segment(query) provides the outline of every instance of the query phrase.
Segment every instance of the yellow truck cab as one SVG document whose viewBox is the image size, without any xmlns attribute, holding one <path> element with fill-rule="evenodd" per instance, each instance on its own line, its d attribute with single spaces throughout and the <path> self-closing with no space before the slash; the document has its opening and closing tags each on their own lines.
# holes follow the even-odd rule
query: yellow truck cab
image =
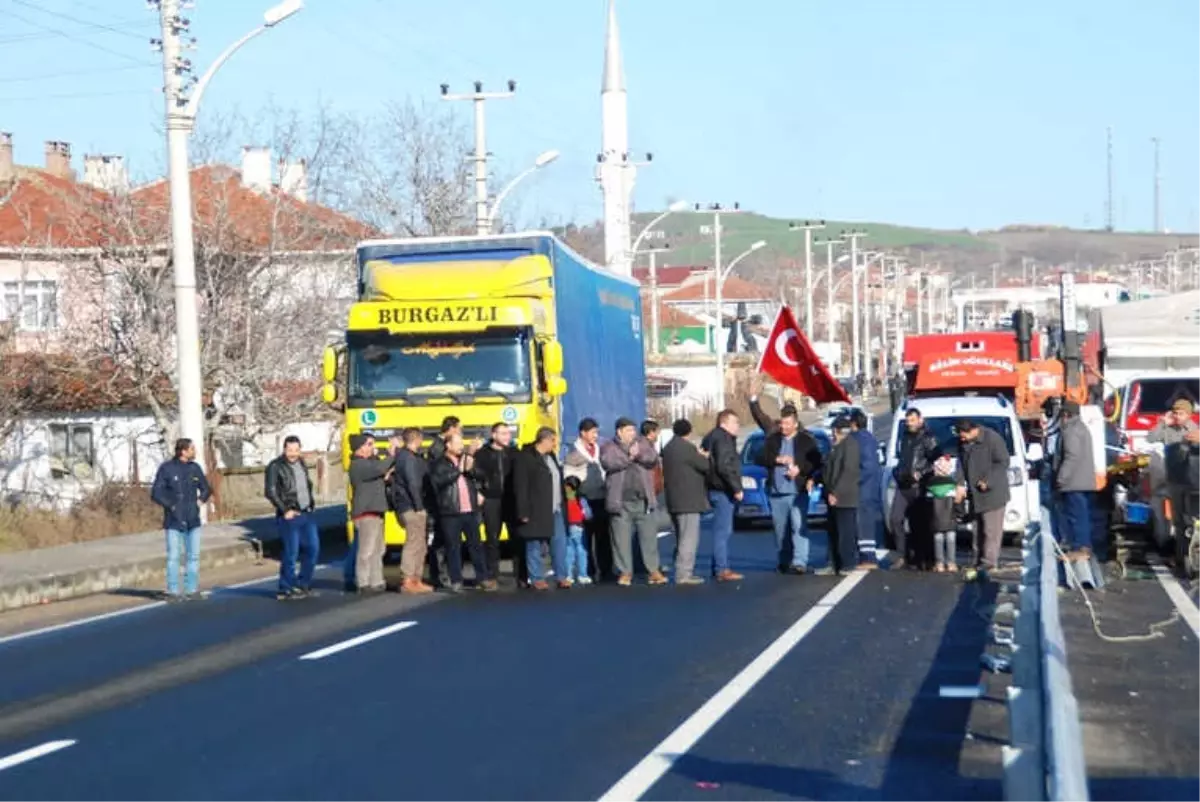
<svg viewBox="0 0 1200 802">
<path fill-rule="evenodd" d="M 375 436 L 381 459 L 387 457 L 388 439 L 409 427 L 421 428 L 426 448 L 447 415 L 460 418 L 466 439 L 487 438 L 493 425 L 502 422 L 513 428 L 515 446 L 531 442 L 538 427 L 549 426 L 559 432 L 561 447 L 583 417 L 592 417 L 608 428 L 622 415 L 637 419 L 645 416 L 645 378 L 638 283 L 583 260 L 550 233 L 534 232 L 487 236 L 366 241 L 357 247 L 358 299 L 350 309 L 344 342 L 325 351 L 323 400 L 344 410 L 343 465 L 349 467 L 348 437 L 359 432 Z M 406 536 L 395 515 L 386 515 L 385 535 L 388 546 L 402 545 Z M 353 538 L 353 525 L 347 521 L 348 538 Z"/>
</svg>

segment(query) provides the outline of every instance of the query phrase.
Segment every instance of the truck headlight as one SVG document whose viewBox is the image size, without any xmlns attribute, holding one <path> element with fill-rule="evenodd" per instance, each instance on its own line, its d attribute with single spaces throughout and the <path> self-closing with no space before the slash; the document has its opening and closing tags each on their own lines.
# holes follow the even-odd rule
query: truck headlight
<svg viewBox="0 0 1200 802">
<path fill-rule="evenodd" d="M 746 490 L 754 491 L 757 490 L 757 483 L 753 477 L 743 476 L 741 480 L 742 488 Z"/>
</svg>

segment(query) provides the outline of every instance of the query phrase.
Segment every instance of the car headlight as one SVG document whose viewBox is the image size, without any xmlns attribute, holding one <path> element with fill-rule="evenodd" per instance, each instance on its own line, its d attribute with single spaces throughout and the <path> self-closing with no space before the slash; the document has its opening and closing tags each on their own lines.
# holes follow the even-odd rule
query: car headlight
<svg viewBox="0 0 1200 802">
<path fill-rule="evenodd" d="M 1010 486 L 1018 486 L 1022 484 L 1024 479 L 1024 472 L 1021 467 L 1010 466 L 1007 471 L 1008 482 Z"/>
<path fill-rule="evenodd" d="M 743 490 L 757 490 L 757 483 L 753 477 L 743 476 L 741 480 Z"/>
</svg>

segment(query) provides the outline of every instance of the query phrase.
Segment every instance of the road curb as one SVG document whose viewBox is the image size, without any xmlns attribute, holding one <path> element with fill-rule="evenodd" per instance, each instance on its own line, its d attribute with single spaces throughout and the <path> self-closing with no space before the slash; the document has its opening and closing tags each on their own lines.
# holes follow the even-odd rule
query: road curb
<svg viewBox="0 0 1200 802">
<path fill-rule="evenodd" d="M 165 577 L 165 558 L 161 532 L 123 536 L 33 552 L 20 552 L 5 556 L 9 576 L 0 576 L 0 612 L 104 593 L 161 586 Z M 280 547 L 272 515 L 237 523 L 206 526 L 202 535 L 200 560 L 201 570 L 262 561 L 265 556 L 277 554 Z M 323 546 L 345 538 L 345 506 L 320 507 L 315 513 Z M 69 554 L 72 562 L 86 562 L 74 568 L 56 568 L 54 556 Z M 19 561 L 33 563 L 23 570 L 12 564 Z M 123 550 L 132 553 L 118 555 Z"/>
</svg>

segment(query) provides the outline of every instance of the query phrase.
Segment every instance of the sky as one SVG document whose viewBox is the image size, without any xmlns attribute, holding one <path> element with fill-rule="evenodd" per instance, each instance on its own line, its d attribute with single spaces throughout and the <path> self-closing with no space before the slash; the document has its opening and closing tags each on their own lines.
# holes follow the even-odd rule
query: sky
<svg viewBox="0 0 1200 802">
<path fill-rule="evenodd" d="M 1153 228 L 1153 137 L 1160 138 L 1163 222 L 1170 231 L 1200 231 L 1200 4 L 1193 0 L 1008 0 L 739 0 L 618 0 L 634 153 L 653 152 L 653 164 L 639 171 L 634 202 L 640 210 L 661 209 L 669 198 L 733 204 L 772 216 L 880 222 L 974 231 L 1016 223 L 1101 227 L 1105 222 L 1106 128 L 1113 129 L 1114 223 L 1120 230 Z M 499 170 L 511 175 L 552 147 L 563 156 L 517 189 L 512 199 L 527 222 L 589 222 L 601 213 L 594 169 L 599 143 L 605 0 L 306 0 L 306 9 L 247 45 L 222 68 L 205 95 L 201 118 L 215 109 L 250 113 L 267 102 L 308 112 L 322 102 L 366 116 L 392 98 L 436 101 L 442 82 L 462 92 L 476 79 L 492 90 L 515 78 L 516 97 L 488 103 L 488 144 Z M 44 140 L 70 141 L 80 171 L 83 152 L 124 154 L 135 175 L 145 178 L 163 170 L 161 74 L 148 40 L 157 35 L 157 15 L 140 0 L 0 0 L 0 129 L 13 133 L 18 163 L 40 164 Z M 198 0 L 187 13 L 199 45 L 189 56 L 201 72 L 226 45 L 256 25 L 273 0 Z M 469 123 L 470 105 L 456 109 Z"/>
</svg>

